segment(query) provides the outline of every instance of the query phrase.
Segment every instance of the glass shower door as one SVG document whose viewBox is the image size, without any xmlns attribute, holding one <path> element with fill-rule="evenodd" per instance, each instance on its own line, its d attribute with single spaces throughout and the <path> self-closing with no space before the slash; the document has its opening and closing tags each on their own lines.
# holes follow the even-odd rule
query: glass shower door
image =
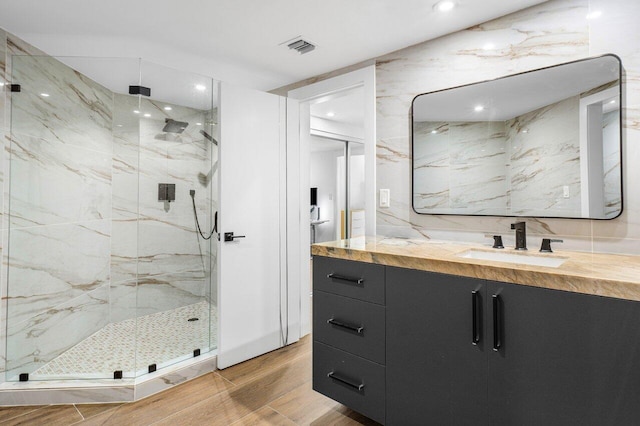
<svg viewBox="0 0 640 426">
<path fill-rule="evenodd" d="M 139 111 L 140 119 L 140 157 L 138 253 L 137 328 L 136 372 L 140 375 L 210 351 L 216 344 L 212 341 L 211 324 L 216 323 L 215 287 L 217 235 L 213 230 L 217 198 L 217 82 L 205 77 L 142 62 L 142 85 L 150 89 L 151 96 L 142 98 Z"/>
</svg>

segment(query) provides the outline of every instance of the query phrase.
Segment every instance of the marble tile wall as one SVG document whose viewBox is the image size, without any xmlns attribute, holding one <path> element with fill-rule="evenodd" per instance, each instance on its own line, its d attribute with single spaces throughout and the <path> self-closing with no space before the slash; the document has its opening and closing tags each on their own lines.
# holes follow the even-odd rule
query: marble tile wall
<svg viewBox="0 0 640 426">
<path fill-rule="evenodd" d="M 211 189 L 216 187 L 217 149 L 199 133 L 204 129 L 211 135 L 213 114 L 172 104 L 115 94 L 114 130 L 113 223 L 114 228 L 111 250 L 112 277 L 111 284 L 111 322 L 120 321 L 142 315 L 146 315 L 195 303 L 210 295 L 211 264 L 205 262 L 211 250 L 209 242 L 198 239 L 189 190 L 196 190 L 196 206 L 203 231 L 210 230 L 212 194 Z M 170 203 L 158 202 L 158 183 L 174 183 L 176 187 L 176 201 Z M 189 123 L 184 132 L 180 134 L 161 132 L 168 118 Z"/>
<path fill-rule="evenodd" d="M 428 92 L 607 53 L 619 55 L 625 68 L 623 142 L 624 213 L 615 220 L 527 219 L 529 233 L 534 239 L 546 236 L 557 236 L 565 239 L 564 247 L 568 249 L 604 252 L 640 254 L 640 194 L 635 187 L 640 180 L 640 170 L 634 166 L 640 159 L 640 46 L 636 42 L 640 37 L 640 28 L 635 21 L 640 12 L 640 3 L 633 0 L 552 0 L 541 4 L 462 31 L 391 53 L 376 60 L 377 116 L 377 187 L 391 189 L 391 208 L 377 208 L 377 229 L 379 234 L 423 238 L 438 238 L 483 242 L 485 232 L 504 234 L 507 243 L 514 243 L 509 228 L 513 218 L 418 215 L 411 208 L 410 109 L 411 101 L 416 94 Z M 587 13 L 597 10 L 603 13 L 596 19 L 587 20 Z M 482 49 L 489 41 L 497 47 L 489 51 Z"/>
</svg>

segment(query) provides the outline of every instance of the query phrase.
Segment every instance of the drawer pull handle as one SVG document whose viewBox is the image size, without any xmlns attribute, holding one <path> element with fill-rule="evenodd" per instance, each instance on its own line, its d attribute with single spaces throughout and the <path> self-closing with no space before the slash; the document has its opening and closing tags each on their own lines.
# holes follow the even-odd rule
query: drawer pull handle
<svg viewBox="0 0 640 426">
<path fill-rule="evenodd" d="M 332 273 L 331 273 L 327 275 L 328 278 L 334 280 L 343 281 L 360 285 L 364 283 L 364 279 L 362 278 L 356 278 L 344 276 L 338 274 Z"/>
<path fill-rule="evenodd" d="M 334 374 L 336 373 L 332 372 L 331 372 L 326 375 L 331 379 L 337 381 L 346 385 L 360 392 L 363 391 L 365 385 L 361 383 L 362 384 L 355 384 L 348 380 L 340 377 Z"/>
<path fill-rule="evenodd" d="M 353 331 L 357 332 L 358 334 L 362 334 L 364 330 L 364 327 L 360 326 L 361 327 L 351 325 L 337 321 L 333 318 L 332 318 L 328 320 L 327 321 L 328 324 L 332 325 Z"/>
</svg>

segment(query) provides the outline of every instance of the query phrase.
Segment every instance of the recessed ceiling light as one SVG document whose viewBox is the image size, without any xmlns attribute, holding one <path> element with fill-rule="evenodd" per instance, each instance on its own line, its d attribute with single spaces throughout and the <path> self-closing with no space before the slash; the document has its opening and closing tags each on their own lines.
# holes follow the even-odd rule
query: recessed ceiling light
<svg viewBox="0 0 640 426">
<path fill-rule="evenodd" d="M 199 122 L 196 123 L 197 126 L 201 126 L 203 124 Z"/>
<path fill-rule="evenodd" d="M 147 113 L 146 114 L 145 112 L 144 117 L 151 117 L 151 114 Z"/>
<path fill-rule="evenodd" d="M 615 98 L 614 100 L 612 100 L 608 103 L 612 104 L 615 104 L 616 102 Z"/>
<path fill-rule="evenodd" d="M 495 44 L 491 43 L 487 43 L 483 46 L 483 50 L 492 50 L 496 48 Z"/>
<path fill-rule="evenodd" d="M 484 106 L 480 105 L 478 105 L 473 109 L 477 112 L 480 112 L 484 110 Z"/>
<path fill-rule="evenodd" d="M 3 87 L 4 86 L 4 82 L 0 82 L 0 87 Z"/>
<path fill-rule="evenodd" d="M 50 95 L 46 93 L 41 93 L 40 95 L 43 97 L 49 97 Z"/>
<path fill-rule="evenodd" d="M 431 133 L 433 134 L 437 134 L 438 133 L 437 130 L 432 130 Z"/>
<path fill-rule="evenodd" d="M 528 133 L 528 129 L 524 129 L 523 128 L 522 133 Z"/>
<path fill-rule="evenodd" d="M 455 6 L 455 2 L 450 0 L 442 0 L 433 6 L 434 10 L 436 10 L 440 12 L 447 12 L 452 10 Z"/>
<path fill-rule="evenodd" d="M 122 124 L 118 124 L 115 126 L 119 127 L 123 127 L 123 125 Z"/>
<path fill-rule="evenodd" d="M 206 90 L 206 86 L 201 84 L 197 84 L 195 87 L 196 89 L 200 91 L 204 91 Z"/>
<path fill-rule="evenodd" d="M 599 18 L 602 14 L 602 12 L 598 10 L 594 11 L 593 11 L 587 14 L 586 18 L 592 20 L 590 19 L 595 19 Z"/>
<path fill-rule="evenodd" d="M 169 106 L 165 106 L 164 109 L 164 110 L 169 111 L 173 110 L 171 109 L 173 108 Z"/>
<path fill-rule="evenodd" d="M 141 112 L 139 110 L 135 110 L 133 111 L 135 114 L 139 114 Z"/>
<path fill-rule="evenodd" d="M 335 113 L 333 112 L 329 112 L 325 115 L 328 117 L 334 117 L 335 115 Z"/>
</svg>

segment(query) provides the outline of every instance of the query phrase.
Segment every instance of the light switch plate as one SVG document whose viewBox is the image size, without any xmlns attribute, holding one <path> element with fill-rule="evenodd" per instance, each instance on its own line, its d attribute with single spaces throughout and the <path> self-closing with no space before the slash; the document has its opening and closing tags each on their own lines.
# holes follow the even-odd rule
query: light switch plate
<svg viewBox="0 0 640 426">
<path fill-rule="evenodd" d="M 390 206 L 390 190 L 388 189 L 380 189 L 379 194 L 379 206 L 382 208 L 389 208 Z"/>
</svg>

